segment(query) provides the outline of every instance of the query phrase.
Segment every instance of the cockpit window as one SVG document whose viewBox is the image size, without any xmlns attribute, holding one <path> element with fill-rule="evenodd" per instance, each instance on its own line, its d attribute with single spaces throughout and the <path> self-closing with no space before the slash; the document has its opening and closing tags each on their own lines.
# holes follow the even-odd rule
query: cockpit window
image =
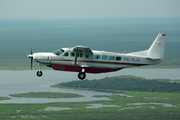
<svg viewBox="0 0 180 120">
<path fill-rule="evenodd" d="M 57 49 L 59 50 L 56 50 L 53 52 L 55 55 L 59 55 L 63 53 L 65 51 L 61 49 Z"/>
</svg>

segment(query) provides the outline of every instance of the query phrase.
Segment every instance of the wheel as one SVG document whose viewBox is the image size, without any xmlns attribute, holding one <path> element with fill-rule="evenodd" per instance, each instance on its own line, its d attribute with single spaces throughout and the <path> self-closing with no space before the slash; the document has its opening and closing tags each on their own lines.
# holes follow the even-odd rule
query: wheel
<svg viewBox="0 0 180 120">
<path fill-rule="evenodd" d="M 40 77 L 43 75 L 42 71 L 37 71 L 37 76 Z"/>
<path fill-rule="evenodd" d="M 82 80 L 85 79 L 86 75 L 84 72 L 80 72 L 78 75 L 78 78 Z"/>
</svg>

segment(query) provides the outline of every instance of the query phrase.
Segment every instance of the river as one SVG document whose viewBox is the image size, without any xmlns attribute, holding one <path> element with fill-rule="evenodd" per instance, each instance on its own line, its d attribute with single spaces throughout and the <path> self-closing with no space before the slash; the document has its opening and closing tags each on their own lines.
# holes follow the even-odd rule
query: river
<svg viewBox="0 0 180 120">
<path fill-rule="evenodd" d="M 77 75 L 77 73 L 73 72 L 56 71 L 52 70 L 43 70 L 43 76 L 39 78 L 39 77 L 36 76 L 36 71 L 34 70 L 31 71 L 29 70 L 18 71 L 0 70 L 0 96 L 6 96 L 11 98 L 13 99 L 0 101 L 0 103 L 39 103 L 60 102 L 79 102 L 90 101 L 103 100 L 107 100 L 110 98 L 102 97 L 91 97 L 94 95 L 112 95 L 113 93 L 84 90 L 69 89 L 61 88 L 54 88 L 48 86 L 52 85 L 57 84 L 57 83 L 66 82 L 74 80 L 78 80 Z M 131 68 L 127 69 L 124 69 L 120 71 L 110 73 L 96 74 L 87 74 L 87 79 L 97 79 L 107 77 L 123 75 L 132 75 L 142 77 L 149 79 L 161 78 L 162 79 L 180 79 L 180 75 L 179 73 L 180 69 L 142 69 Z M 51 98 L 28 98 L 10 97 L 9 94 L 27 93 L 28 92 L 57 92 L 70 93 L 74 93 L 86 96 L 85 97 L 71 98 L 55 98 L 57 99 Z"/>
</svg>

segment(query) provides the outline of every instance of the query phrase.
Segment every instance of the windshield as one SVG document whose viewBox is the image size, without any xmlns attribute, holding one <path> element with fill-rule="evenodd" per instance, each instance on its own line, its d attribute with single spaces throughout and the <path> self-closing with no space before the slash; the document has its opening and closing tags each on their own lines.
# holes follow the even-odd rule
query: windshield
<svg viewBox="0 0 180 120">
<path fill-rule="evenodd" d="M 53 52 L 55 55 L 59 55 L 63 53 L 65 51 L 61 49 L 57 49 L 59 50 L 56 50 Z"/>
</svg>

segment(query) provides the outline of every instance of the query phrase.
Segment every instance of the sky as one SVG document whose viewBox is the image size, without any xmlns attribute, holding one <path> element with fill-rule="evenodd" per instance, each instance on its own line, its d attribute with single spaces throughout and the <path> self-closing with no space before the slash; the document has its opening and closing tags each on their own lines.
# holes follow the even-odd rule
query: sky
<svg viewBox="0 0 180 120">
<path fill-rule="evenodd" d="M 180 17 L 180 0 L 0 0 L 0 19 L 27 19 L 58 18 L 119 18 L 150 17 Z"/>
</svg>

